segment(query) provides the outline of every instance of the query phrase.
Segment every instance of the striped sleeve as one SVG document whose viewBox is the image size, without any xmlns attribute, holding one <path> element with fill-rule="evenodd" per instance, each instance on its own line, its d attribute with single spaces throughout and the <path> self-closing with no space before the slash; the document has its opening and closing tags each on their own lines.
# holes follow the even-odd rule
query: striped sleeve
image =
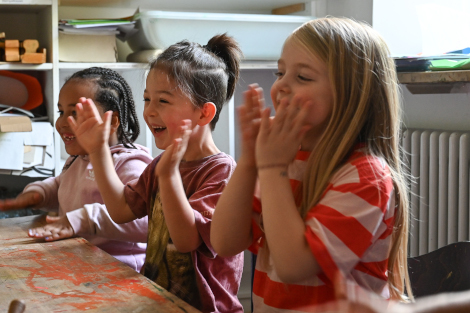
<svg viewBox="0 0 470 313">
<path fill-rule="evenodd" d="M 348 274 L 358 269 L 366 272 L 368 276 L 386 280 L 385 271 L 388 260 L 388 247 L 381 253 L 374 252 L 373 258 L 368 256 L 368 250 L 382 239 L 390 237 L 393 224 L 394 201 L 392 201 L 393 185 L 388 168 L 379 158 L 368 156 L 362 156 L 346 164 L 335 174 L 327 188 L 323 197 L 318 204 L 309 211 L 306 217 L 306 237 L 313 254 L 321 267 L 328 280 L 333 281 L 337 269 Z M 362 263 L 365 258 L 368 262 Z"/>
</svg>

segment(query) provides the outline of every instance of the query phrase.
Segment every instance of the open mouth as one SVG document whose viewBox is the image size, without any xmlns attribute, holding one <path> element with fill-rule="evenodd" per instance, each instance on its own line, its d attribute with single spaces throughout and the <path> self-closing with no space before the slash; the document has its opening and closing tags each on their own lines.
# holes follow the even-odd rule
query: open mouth
<svg viewBox="0 0 470 313">
<path fill-rule="evenodd" d="M 166 131 L 166 127 L 155 127 L 153 128 L 155 133 L 159 133 L 164 131 L 165 129 Z"/>
<path fill-rule="evenodd" d="M 75 139 L 75 136 L 71 135 L 62 135 L 63 140 L 66 142 L 71 141 Z"/>
</svg>

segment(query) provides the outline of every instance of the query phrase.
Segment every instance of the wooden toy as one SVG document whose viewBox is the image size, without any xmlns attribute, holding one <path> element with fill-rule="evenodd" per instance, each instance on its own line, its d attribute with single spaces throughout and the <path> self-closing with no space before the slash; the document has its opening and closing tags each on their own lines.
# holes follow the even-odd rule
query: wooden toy
<svg viewBox="0 0 470 313">
<path fill-rule="evenodd" d="M 42 51 L 37 50 L 39 49 L 39 41 L 35 40 L 28 39 L 21 42 L 21 46 L 24 50 L 25 51 L 21 56 L 21 63 L 41 64 L 46 62 L 46 50 L 47 49 L 43 48 Z"/>
<path fill-rule="evenodd" d="M 9 40 L 5 39 L 5 33 L 0 31 L 0 60 L 8 62 L 18 62 L 32 64 L 41 64 L 46 62 L 46 48 L 40 49 L 38 40 L 32 39 L 27 39 L 22 41 L 18 40 Z"/>
<path fill-rule="evenodd" d="M 5 61 L 9 62 L 16 61 L 20 61 L 20 56 L 19 51 L 20 45 L 19 40 L 5 40 Z"/>
</svg>

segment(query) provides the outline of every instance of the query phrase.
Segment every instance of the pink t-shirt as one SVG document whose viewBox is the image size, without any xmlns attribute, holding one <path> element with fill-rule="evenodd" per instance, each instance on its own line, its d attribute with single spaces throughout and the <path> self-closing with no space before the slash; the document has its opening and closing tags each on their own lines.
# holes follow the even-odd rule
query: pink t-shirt
<svg viewBox="0 0 470 313">
<path fill-rule="evenodd" d="M 230 257 L 219 257 L 213 249 L 210 242 L 210 229 L 212 217 L 216 204 L 236 165 L 234 160 L 223 152 L 196 161 L 182 162 L 180 166 L 180 173 L 187 198 L 193 210 L 198 230 L 203 242 L 199 248 L 189 253 L 181 253 L 177 251 L 172 243 L 165 223 L 160 201 L 158 185 L 154 172 L 161 155 L 156 158 L 144 171 L 139 179 L 129 183 L 125 189 L 126 200 L 134 214 L 139 218 L 148 215 L 149 223 L 149 233 L 145 264 L 142 268 L 141 273 L 188 303 L 204 312 L 243 312 L 242 306 L 237 297 L 243 266 L 243 253 Z"/>
</svg>

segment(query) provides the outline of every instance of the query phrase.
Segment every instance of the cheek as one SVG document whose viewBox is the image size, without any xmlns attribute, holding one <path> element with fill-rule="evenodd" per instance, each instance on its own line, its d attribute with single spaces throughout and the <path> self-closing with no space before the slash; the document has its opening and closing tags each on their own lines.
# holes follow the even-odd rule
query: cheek
<svg viewBox="0 0 470 313">
<path fill-rule="evenodd" d="M 277 96 L 277 89 L 276 85 L 277 87 L 276 81 L 275 81 L 272 86 L 270 92 L 271 99 L 275 108 L 277 105 L 277 100 L 276 102 Z"/>
</svg>

